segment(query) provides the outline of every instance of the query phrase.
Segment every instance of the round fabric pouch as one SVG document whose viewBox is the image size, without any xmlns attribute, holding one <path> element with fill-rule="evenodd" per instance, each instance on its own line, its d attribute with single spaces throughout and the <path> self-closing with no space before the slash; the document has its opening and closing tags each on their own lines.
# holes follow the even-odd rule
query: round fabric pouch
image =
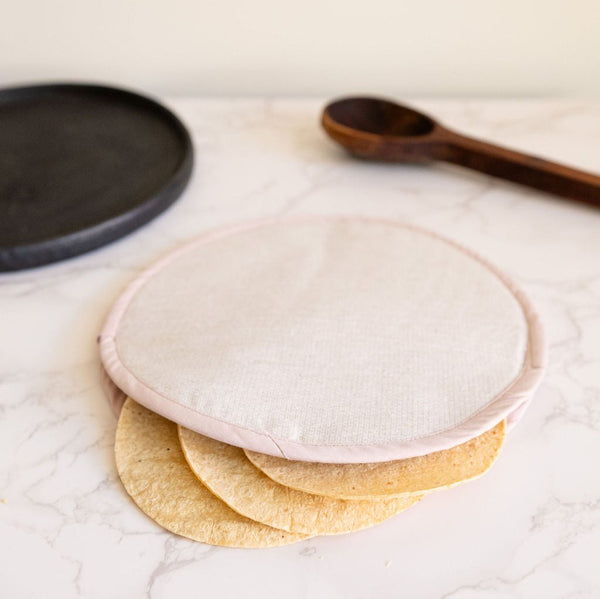
<svg viewBox="0 0 600 599">
<path fill-rule="evenodd" d="M 395 222 L 351 217 L 307 217 L 264 221 L 208 234 L 182 247 L 148 269 L 129 286 L 113 308 L 99 338 L 103 365 L 115 385 L 142 405 L 190 429 L 223 442 L 259 452 L 296 460 L 337 463 L 359 463 L 404 459 L 447 449 L 472 439 L 505 419 L 510 427 L 523 412 L 542 375 L 546 357 L 543 329 L 528 299 L 506 276 L 472 252 L 429 232 Z"/>
</svg>

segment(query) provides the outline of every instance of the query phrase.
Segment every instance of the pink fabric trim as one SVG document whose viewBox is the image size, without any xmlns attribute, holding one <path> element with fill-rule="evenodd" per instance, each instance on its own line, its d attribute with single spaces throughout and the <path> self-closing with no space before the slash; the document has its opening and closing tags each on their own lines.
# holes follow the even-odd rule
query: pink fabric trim
<svg viewBox="0 0 600 599">
<path fill-rule="evenodd" d="M 412 225 L 384 219 L 350 216 L 305 216 L 292 218 L 275 218 L 243 224 L 211 232 L 186 244 L 159 260 L 130 283 L 113 307 L 104 325 L 99 340 L 101 358 L 106 372 L 115 385 L 142 405 L 171 420 L 212 438 L 251 450 L 295 460 L 340 463 L 376 462 L 409 458 L 450 448 L 467 441 L 494 427 L 500 421 L 506 419 L 510 429 L 521 418 L 544 373 L 547 357 L 545 333 L 538 316 L 528 298 L 510 278 L 476 253 L 442 236 Z M 427 437 L 397 444 L 375 445 L 317 445 L 303 444 L 283 439 L 275 439 L 265 434 L 234 425 L 188 408 L 148 387 L 123 365 L 118 354 L 116 336 L 120 321 L 138 290 L 156 273 L 183 254 L 195 248 L 227 236 L 253 228 L 291 222 L 310 222 L 316 220 L 357 220 L 399 226 L 437 238 L 460 250 L 481 263 L 498 277 L 511 292 L 522 307 L 528 326 L 528 344 L 523 366 L 519 376 L 500 394 L 478 412 L 456 427 Z"/>
<path fill-rule="evenodd" d="M 127 395 L 122 390 L 118 388 L 108 375 L 105 369 L 101 367 L 101 386 L 108 400 L 110 406 L 114 414 L 118 417 L 127 398 Z"/>
</svg>

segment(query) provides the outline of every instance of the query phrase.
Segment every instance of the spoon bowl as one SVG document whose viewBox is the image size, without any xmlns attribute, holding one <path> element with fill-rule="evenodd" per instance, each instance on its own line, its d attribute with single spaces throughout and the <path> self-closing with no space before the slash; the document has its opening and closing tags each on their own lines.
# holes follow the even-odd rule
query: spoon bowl
<svg viewBox="0 0 600 599">
<path fill-rule="evenodd" d="M 365 97 L 344 99 L 331 103 L 326 110 L 329 117 L 329 125 L 335 123 L 355 130 L 378 135 L 407 136 L 420 136 L 428 134 L 434 130 L 436 123 L 429 117 L 412 109 L 384 99 L 371 98 Z"/>
<path fill-rule="evenodd" d="M 436 140 L 439 127 L 435 121 L 426 115 L 388 100 L 368 97 L 358 97 L 338 100 L 331 103 L 323 111 L 322 124 L 328 134 L 356 157 L 386 161 L 397 161 L 415 163 L 427 163 L 434 159 Z"/>
</svg>

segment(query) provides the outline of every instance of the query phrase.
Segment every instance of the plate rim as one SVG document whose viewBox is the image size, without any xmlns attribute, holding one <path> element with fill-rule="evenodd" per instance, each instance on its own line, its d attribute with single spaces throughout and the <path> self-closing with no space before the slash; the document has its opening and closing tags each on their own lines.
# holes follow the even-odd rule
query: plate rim
<svg viewBox="0 0 600 599">
<path fill-rule="evenodd" d="M 109 244 L 143 226 L 160 214 L 173 204 L 186 188 L 192 174 L 194 163 L 194 149 L 190 133 L 180 118 L 158 100 L 148 95 L 124 88 L 101 83 L 58 81 L 51 82 L 11 86 L 0 89 L 0 105 L 14 98 L 18 101 L 25 97 L 36 97 L 42 94 L 63 90 L 86 94 L 90 93 L 114 97 L 126 102 L 146 106 L 166 121 L 181 140 L 182 157 L 174 173 L 159 188 L 137 205 L 100 222 L 72 232 L 50 237 L 46 239 L 12 246 L 0 246 L 0 272 L 16 271 L 45 265 L 77 256 Z"/>
</svg>

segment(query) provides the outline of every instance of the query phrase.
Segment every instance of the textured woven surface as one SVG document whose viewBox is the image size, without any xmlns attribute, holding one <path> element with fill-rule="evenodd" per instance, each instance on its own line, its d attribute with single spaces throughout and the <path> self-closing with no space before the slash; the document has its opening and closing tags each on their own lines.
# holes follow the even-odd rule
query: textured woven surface
<svg viewBox="0 0 600 599">
<path fill-rule="evenodd" d="M 524 372 L 531 344 L 530 331 L 522 301 L 498 275 L 467 252 L 435 236 L 393 223 L 355 219 L 311 219 L 252 226 L 188 246 L 154 269 L 118 307 L 106 337 L 114 353 L 103 352 L 108 373 L 122 389 L 143 403 L 145 391 L 165 400 L 165 415 L 175 404 L 187 411 L 173 415 L 180 423 L 227 442 L 265 451 L 244 437 L 245 432 L 308 446 L 381 446 L 408 443 L 454 429 L 477 415 L 506 392 Z M 194 413 L 208 417 L 216 428 L 194 426 Z M 515 394 L 510 410 L 526 401 L 524 393 Z M 489 428 L 511 411 L 506 407 L 495 421 L 480 425 Z M 118 371 L 125 371 L 136 388 L 129 388 Z M 466 439 L 457 437 L 445 444 L 451 446 Z"/>
</svg>

